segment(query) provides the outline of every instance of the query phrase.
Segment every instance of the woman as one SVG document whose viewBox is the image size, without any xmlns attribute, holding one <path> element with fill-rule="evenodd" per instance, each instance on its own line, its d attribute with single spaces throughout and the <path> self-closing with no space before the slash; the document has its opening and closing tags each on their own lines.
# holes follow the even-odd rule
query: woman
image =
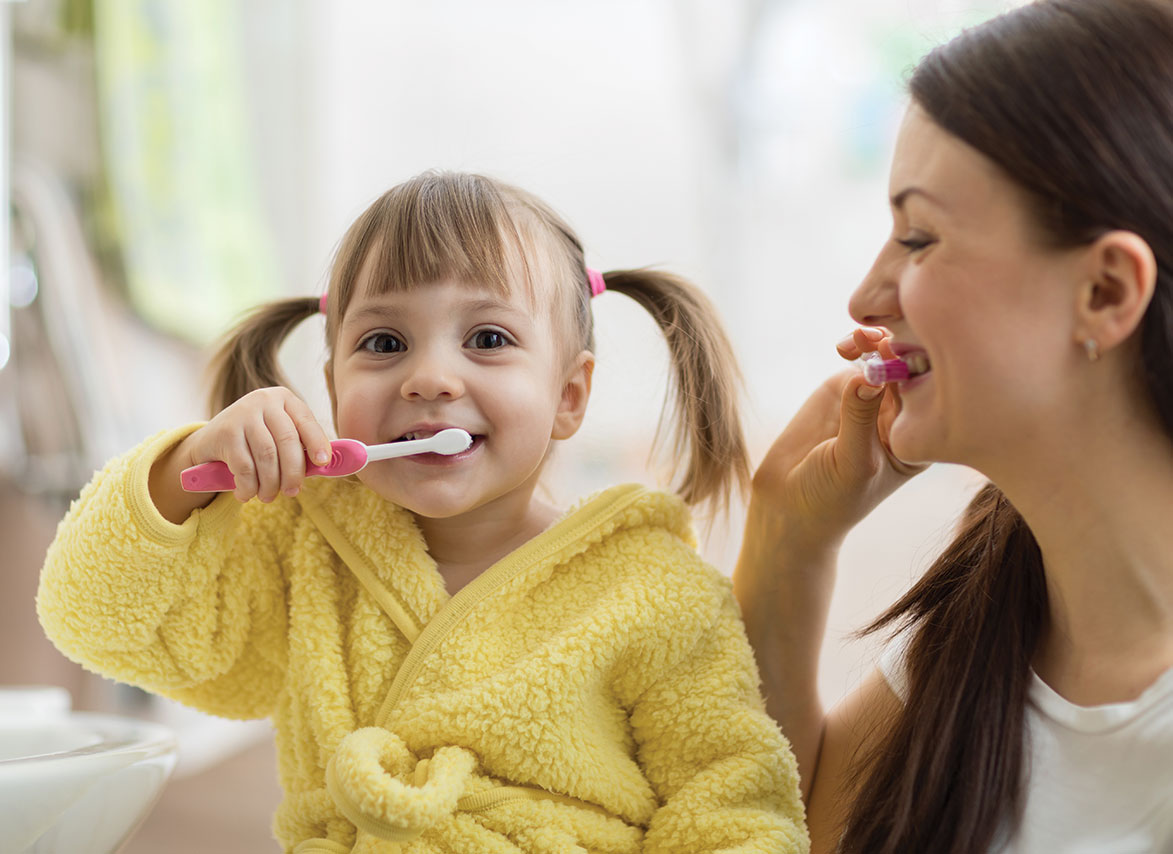
<svg viewBox="0 0 1173 854">
<path fill-rule="evenodd" d="M 879 395 L 854 374 L 828 381 L 780 436 L 755 477 L 749 526 L 734 580 L 774 714 L 791 740 L 802 771 L 814 852 L 1173 851 L 1173 207 L 1173 5 L 1166 0 L 1044 0 L 1009 12 L 936 49 L 917 67 L 890 174 L 893 234 L 849 304 L 859 328 L 838 349 L 849 360 L 871 351 L 907 360 L 920 374 Z M 818 656 L 833 584 L 836 549 L 849 529 L 916 469 L 902 461 L 960 463 L 978 469 L 992 481 L 973 499 L 954 542 L 913 589 L 869 628 L 897 630 L 880 664 L 837 708 L 824 715 L 816 691 Z"/>
</svg>

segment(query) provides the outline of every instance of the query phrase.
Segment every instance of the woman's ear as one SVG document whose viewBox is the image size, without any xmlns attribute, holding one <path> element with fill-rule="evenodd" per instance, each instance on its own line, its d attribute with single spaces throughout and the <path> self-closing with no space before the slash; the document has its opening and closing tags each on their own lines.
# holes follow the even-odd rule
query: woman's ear
<svg viewBox="0 0 1173 854">
<path fill-rule="evenodd" d="M 1130 337 L 1139 326 L 1152 298 L 1156 284 L 1157 266 L 1153 251 L 1145 240 L 1133 232 L 1118 230 L 1105 233 L 1089 247 L 1087 253 L 1086 279 L 1078 294 L 1076 333 L 1078 343 L 1094 342 L 1099 353 L 1108 352 Z"/>
<path fill-rule="evenodd" d="M 595 358 L 589 350 L 583 350 L 575 358 L 565 378 L 560 399 L 551 434 L 551 439 L 567 439 L 574 435 L 581 426 L 590 394 Z"/>
</svg>

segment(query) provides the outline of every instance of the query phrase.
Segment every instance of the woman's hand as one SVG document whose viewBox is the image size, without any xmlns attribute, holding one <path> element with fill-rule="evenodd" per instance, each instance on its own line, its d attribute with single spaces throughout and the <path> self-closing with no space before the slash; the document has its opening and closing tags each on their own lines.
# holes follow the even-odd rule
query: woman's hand
<svg viewBox="0 0 1173 854">
<path fill-rule="evenodd" d="M 897 389 L 869 387 L 859 371 L 845 371 L 822 383 L 787 425 L 755 473 L 744 538 L 733 580 L 748 635 L 758 661 L 767 708 L 789 739 L 798 763 L 805 798 L 816 775 L 825 718 L 818 692 L 818 664 L 835 580 L 838 549 L 849 531 L 887 496 L 922 468 L 903 464 L 892 455 L 887 443 L 888 431 L 900 408 Z M 867 352 L 878 352 L 885 358 L 894 358 L 883 330 L 859 329 L 837 346 L 842 357 L 853 360 Z"/>
<path fill-rule="evenodd" d="M 859 371 L 845 371 L 826 380 L 797 412 L 767 453 L 753 479 L 753 499 L 785 517 L 788 536 L 800 539 L 792 544 L 811 549 L 837 548 L 847 533 L 885 498 L 924 467 L 903 463 L 892 454 L 888 442 L 890 428 L 900 409 L 899 391 L 894 383 L 882 388 L 868 385 Z M 895 358 L 884 331 L 860 327 L 836 346 L 841 356 L 852 361 L 869 352 L 877 352 L 885 359 Z"/>
<path fill-rule="evenodd" d="M 306 454 L 317 464 L 328 462 L 332 450 L 328 437 L 307 404 L 283 386 L 254 390 L 228 406 L 201 428 L 191 434 L 153 465 L 150 478 L 151 498 L 164 517 L 179 524 L 195 509 L 210 502 L 211 496 L 183 492 L 178 476 L 183 469 L 206 462 L 221 461 L 227 464 L 235 479 L 234 495 L 241 503 L 256 497 L 268 503 L 281 494 L 296 495 L 305 477 Z"/>
</svg>

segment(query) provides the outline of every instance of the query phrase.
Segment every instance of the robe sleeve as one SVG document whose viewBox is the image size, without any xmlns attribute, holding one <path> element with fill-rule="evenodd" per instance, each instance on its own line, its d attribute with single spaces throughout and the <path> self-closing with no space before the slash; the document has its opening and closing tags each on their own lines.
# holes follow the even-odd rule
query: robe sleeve
<svg viewBox="0 0 1173 854">
<path fill-rule="evenodd" d="M 288 525 L 289 511 L 253 502 L 243 507 L 227 493 L 176 526 L 161 516 L 150 499 L 147 480 L 152 463 L 195 427 L 158 434 L 124 456 L 114 459 L 86 486 L 61 523 L 47 553 L 37 595 L 38 614 L 46 634 L 67 657 L 96 672 L 218 715 L 242 719 L 270 715 L 285 669 L 285 595 L 277 548 L 282 513 Z"/>
<path fill-rule="evenodd" d="M 728 580 L 706 565 L 699 591 L 688 592 L 679 583 L 665 594 L 668 601 L 662 624 L 684 643 L 676 644 L 665 637 L 655 680 L 643 690 L 631 709 L 630 720 L 641 765 L 660 802 L 648 828 L 643 849 L 648 854 L 684 854 L 750 852 L 809 852 L 809 846 L 796 762 L 786 739 L 764 709 L 759 690 L 759 675 Z"/>
</svg>

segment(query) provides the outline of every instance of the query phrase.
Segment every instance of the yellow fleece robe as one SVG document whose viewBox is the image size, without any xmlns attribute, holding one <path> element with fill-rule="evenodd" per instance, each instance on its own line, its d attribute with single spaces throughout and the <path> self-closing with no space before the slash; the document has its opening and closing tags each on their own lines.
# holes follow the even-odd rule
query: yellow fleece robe
<svg viewBox="0 0 1173 854">
<path fill-rule="evenodd" d="M 37 608 L 47 635 L 71 658 L 105 675 L 227 718 L 273 717 L 285 798 L 273 822 L 283 849 L 297 854 L 485 852 L 806 852 L 808 846 L 793 754 L 759 700 L 757 671 L 726 579 L 697 556 L 685 506 L 675 497 L 631 485 L 600 492 L 450 597 L 410 513 L 385 501 L 353 479 L 310 479 L 297 498 L 242 505 L 224 494 L 177 526 L 161 518 L 150 499 L 146 481 L 151 464 L 188 430 L 159 434 L 98 473 L 63 519 L 42 573 Z"/>
</svg>

